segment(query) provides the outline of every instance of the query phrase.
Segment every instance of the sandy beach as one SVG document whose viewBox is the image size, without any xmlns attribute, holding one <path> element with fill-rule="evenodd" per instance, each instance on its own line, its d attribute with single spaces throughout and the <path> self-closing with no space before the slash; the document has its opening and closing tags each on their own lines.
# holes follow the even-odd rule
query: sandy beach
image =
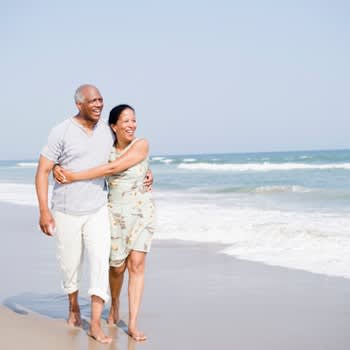
<svg viewBox="0 0 350 350">
<path fill-rule="evenodd" d="M 55 257 L 55 241 L 40 234 L 37 228 L 37 210 L 31 207 L 1 204 L 1 229 L 4 239 L 1 245 L 1 259 L 0 270 L 2 281 L 0 296 L 2 305 L 0 309 L 0 349 L 8 350 L 25 349 L 31 350 L 52 349 L 168 349 L 212 349 L 216 348 L 235 349 L 348 349 L 350 345 L 350 335 L 347 328 L 350 323 L 350 280 L 272 266 L 236 259 L 220 253 L 224 245 L 191 243 L 178 241 L 155 241 L 147 262 L 146 285 L 139 326 L 150 337 L 145 343 L 134 343 L 125 333 L 127 318 L 127 299 L 125 287 L 122 293 L 122 320 L 120 327 L 108 328 L 105 324 L 105 329 L 114 339 L 111 345 L 100 345 L 86 336 L 89 316 L 89 300 L 86 294 L 87 281 L 83 278 L 81 291 L 82 313 L 85 321 L 83 329 L 72 329 L 66 326 L 64 319 L 67 305 L 60 288 L 60 279 Z"/>
</svg>

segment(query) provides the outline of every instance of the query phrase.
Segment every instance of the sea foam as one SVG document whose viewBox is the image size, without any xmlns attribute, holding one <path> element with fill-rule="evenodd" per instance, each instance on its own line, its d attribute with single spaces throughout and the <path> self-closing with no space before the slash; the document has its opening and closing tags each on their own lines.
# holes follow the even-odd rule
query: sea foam
<svg viewBox="0 0 350 350">
<path fill-rule="evenodd" d="M 251 192 L 260 193 L 281 193 L 285 192 L 300 193 L 304 193 L 314 192 L 318 191 L 315 189 L 307 188 L 302 186 L 294 185 L 282 185 L 280 186 L 276 185 L 274 186 L 261 186 L 256 188 Z"/>
<path fill-rule="evenodd" d="M 227 248 L 222 252 L 238 258 L 309 271 L 329 275 L 342 276 L 350 279 L 350 258 L 349 254 L 350 244 L 350 214 L 297 212 L 274 210 L 267 210 L 245 207 L 233 207 L 229 208 L 221 207 L 214 203 L 192 203 L 183 198 L 181 202 L 181 206 L 169 201 L 158 199 L 159 228 L 156 237 L 162 239 L 176 239 L 203 242 L 219 242 L 227 244 Z"/>
<path fill-rule="evenodd" d="M 37 167 L 38 163 L 36 162 L 20 162 L 16 164 L 18 165 L 16 166 L 23 167 L 28 167 L 32 168 Z"/>
<path fill-rule="evenodd" d="M 210 242 L 220 242 L 228 245 L 222 252 L 238 258 L 263 262 L 268 264 L 300 269 L 328 275 L 342 276 L 350 279 L 350 213 L 322 212 L 287 211 L 266 209 L 244 206 L 239 203 L 228 205 L 222 205 L 221 201 L 211 200 L 207 196 L 203 197 L 199 196 L 194 198 L 193 193 L 175 191 L 156 191 L 155 196 L 157 208 L 158 226 L 155 237 L 159 239 L 177 239 L 187 241 Z M 37 205 L 34 184 L 22 184 L 0 183 L 0 201 L 17 204 L 28 205 Z"/>
<path fill-rule="evenodd" d="M 31 184 L 22 184 L 4 183 L 0 183 L 0 201 L 10 203 L 16 204 L 33 206 L 37 205 L 37 199 L 35 191 L 35 186 Z M 52 188 L 50 185 L 49 190 L 49 194 L 51 198 Z"/>
</svg>

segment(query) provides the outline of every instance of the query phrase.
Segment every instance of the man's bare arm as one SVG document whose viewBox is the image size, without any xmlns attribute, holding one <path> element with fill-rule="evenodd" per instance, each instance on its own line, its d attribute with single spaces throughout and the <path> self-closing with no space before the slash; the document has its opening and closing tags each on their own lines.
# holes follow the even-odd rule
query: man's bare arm
<svg viewBox="0 0 350 350">
<path fill-rule="evenodd" d="M 35 181 L 37 197 L 38 198 L 40 215 L 39 224 L 42 231 L 46 234 L 50 236 L 52 235 L 55 224 L 53 217 L 50 210 L 48 206 L 48 196 L 49 176 L 52 169 L 54 165 L 54 162 L 42 156 L 40 156 L 39 162 L 36 174 Z"/>
</svg>

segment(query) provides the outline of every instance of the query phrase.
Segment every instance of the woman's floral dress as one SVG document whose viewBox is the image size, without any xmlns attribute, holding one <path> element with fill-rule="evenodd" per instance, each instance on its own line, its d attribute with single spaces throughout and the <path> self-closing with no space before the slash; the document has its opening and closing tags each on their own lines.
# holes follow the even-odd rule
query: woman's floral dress
<svg viewBox="0 0 350 350">
<path fill-rule="evenodd" d="M 108 177 L 109 192 L 108 199 L 108 203 L 111 226 L 111 243 L 110 266 L 121 266 L 132 250 L 145 252 L 149 252 L 155 228 L 155 208 L 151 192 L 147 192 L 143 183 L 148 167 L 148 157 L 146 159 L 126 170 Z M 136 140 L 136 138 L 124 151 L 120 153 L 113 146 L 109 159 L 110 162 L 121 156 Z"/>
</svg>

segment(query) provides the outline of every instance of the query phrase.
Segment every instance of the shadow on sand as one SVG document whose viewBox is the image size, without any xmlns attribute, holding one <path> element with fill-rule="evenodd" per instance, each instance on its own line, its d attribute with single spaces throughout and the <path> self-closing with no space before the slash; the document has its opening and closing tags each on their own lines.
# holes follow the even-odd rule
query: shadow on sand
<svg viewBox="0 0 350 350">
<path fill-rule="evenodd" d="M 68 305 L 67 296 L 60 294 L 45 294 L 23 293 L 8 298 L 3 301 L 3 305 L 18 314 L 24 315 L 34 313 L 54 319 L 67 319 Z M 81 297 L 80 296 L 79 300 L 83 325 L 83 329 L 87 330 L 89 328 L 90 310 L 90 299 Z M 107 319 L 108 311 L 106 307 L 102 316 L 103 319 Z"/>
</svg>

